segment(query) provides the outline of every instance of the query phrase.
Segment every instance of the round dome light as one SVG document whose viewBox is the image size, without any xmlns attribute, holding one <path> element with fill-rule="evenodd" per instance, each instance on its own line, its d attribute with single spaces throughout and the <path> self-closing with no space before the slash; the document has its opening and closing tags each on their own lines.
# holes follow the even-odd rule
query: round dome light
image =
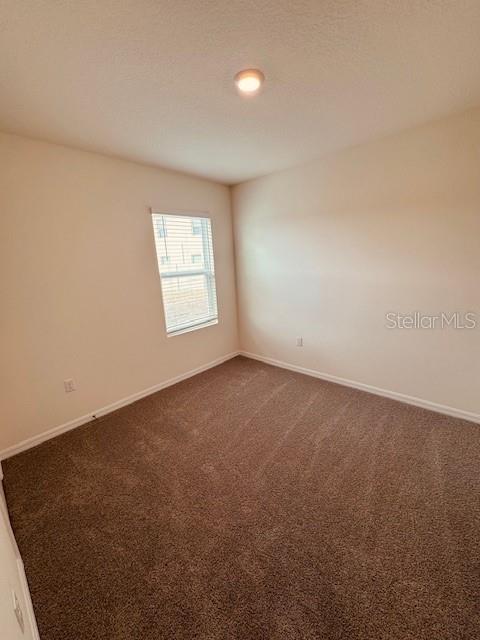
<svg viewBox="0 0 480 640">
<path fill-rule="evenodd" d="M 239 72 L 234 76 L 235 83 L 239 92 L 244 95 L 255 95 L 259 90 L 265 78 L 263 73 L 259 70 L 255 69 L 247 69 Z"/>
</svg>

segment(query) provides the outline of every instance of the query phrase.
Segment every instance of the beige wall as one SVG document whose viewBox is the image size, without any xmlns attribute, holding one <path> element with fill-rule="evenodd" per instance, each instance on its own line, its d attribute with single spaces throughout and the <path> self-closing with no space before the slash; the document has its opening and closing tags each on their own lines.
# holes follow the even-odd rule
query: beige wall
<svg viewBox="0 0 480 640">
<path fill-rule="evenodd" d="M 480 109 L 351 149 L 321 161 L 241 184 L 235 188 L 233 198 L 240 333 L 241 347 L 246 351 L 444 405 L 480 414 L 480 330 L 386 330 L 384 314 L 390 311 L 436 313 L 444 311 L 480 311 Z M 304 348 L 295 347 L 295 336 L 304 336 Z"/>
<path fill-rule="evenodd" d="M 216 359 L 238 349 L 229 188 L 211 182 L 116 159 L 0 133 L 0 281 L 2 306 L 0 317 L 0 404 L 1 408 L 0 451 L 47 430 Z M 161 293 L 149 208 L 210 212 L 214 238 L 220 324 L 167 339 L 165 332 Z M 78 390 L 65 395 L 62 380 L 74 377 Z"/>
</svg>

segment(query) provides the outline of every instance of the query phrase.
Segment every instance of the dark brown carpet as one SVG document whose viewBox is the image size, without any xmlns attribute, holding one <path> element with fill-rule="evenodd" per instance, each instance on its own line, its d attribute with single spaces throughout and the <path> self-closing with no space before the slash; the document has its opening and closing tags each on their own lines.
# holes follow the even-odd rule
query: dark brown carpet
<svg viewBox="0 0 480 640">
<path fill-rule="evenodd" d="M 480 427 L 243 358 L 237 358 L 4 462 L 6 492 L 15 532 L 24 559 L 42 640 L 281 639 L 458 640 L 480 638 Z"/>
</svg>

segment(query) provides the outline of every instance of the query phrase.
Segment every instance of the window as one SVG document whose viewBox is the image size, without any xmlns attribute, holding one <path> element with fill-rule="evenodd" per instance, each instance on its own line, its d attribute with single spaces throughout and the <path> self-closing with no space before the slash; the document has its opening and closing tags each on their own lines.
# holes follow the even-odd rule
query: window
<svg viewBox="0 0 480 640">
<path fill-rule="evenodd" d="M 156 232 L 161 239 L 167 235 L 167 231 L 166 227 L 164 223 L 160 223 L 156 228 Z"/>
<path fill-rule="evenodd" d="M 197 218 L 193 218 L 191 219 L 192 227 L 192 234 L 195 235 L 201 235 L 202 231 L 201 223 L 201 219 Z"/>
<path fill-rule="evenodd" d="M 152 216 L 156 249 L 161 282 L 167 332 L 168 336 L 187 329 L 198 328 L 207 324 L 216 323 L 218 319 L 211 223 L 210 218 L 179 215 L 154 213 Z"/>
</svg>

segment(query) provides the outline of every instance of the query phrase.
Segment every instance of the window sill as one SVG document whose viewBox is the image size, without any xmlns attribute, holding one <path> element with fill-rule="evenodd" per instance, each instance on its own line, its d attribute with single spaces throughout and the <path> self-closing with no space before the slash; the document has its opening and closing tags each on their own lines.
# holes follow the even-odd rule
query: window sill
<svg viewBox="0 0 480 640">
<path fill-rule="evenodd" d="M 194 325 L 170 332 L 167 332 L 167 336 L 168 338 L 177 336 L 182 334 L 191 332 L 200 329 L 218 324 L 218 318 L 209 321 Z"/>
</svg>

